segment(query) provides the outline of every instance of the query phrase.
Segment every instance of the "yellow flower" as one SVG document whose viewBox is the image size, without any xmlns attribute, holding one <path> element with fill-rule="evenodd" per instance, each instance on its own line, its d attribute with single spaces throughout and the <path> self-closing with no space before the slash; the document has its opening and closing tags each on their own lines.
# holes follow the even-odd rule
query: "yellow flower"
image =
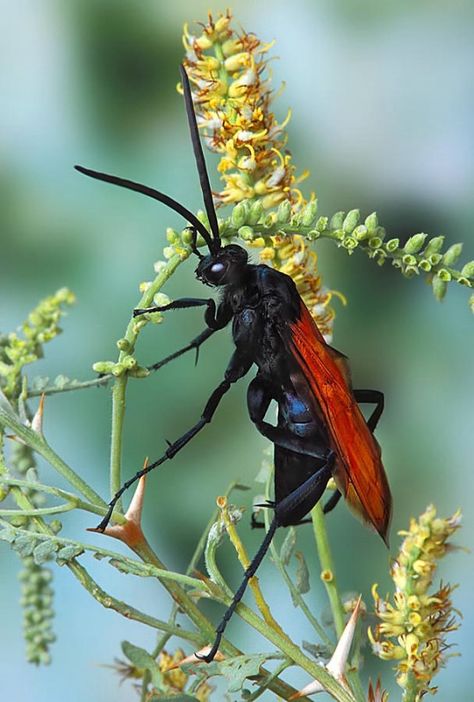
<svg viewBox="0 0 474 702">
<path fill-rule="evenodd" d="M 306 201 L 297 186 L 308 175 L 306 171 L 296 177 L 292 158 L 287 149 L 285 128 L 291 116 L 290 111 L 282 123 L 278 123 L 270 108 L 272 97 L 269 79 L 266 75 L 267 53 L 272 44 L 265 44 L 254 35 L 242 31 L 238 33 L 231 25 L 231 13 L 227 12 L 216 20 L 210 14 L 206 26 L 199 25 L 199 35 L 192 35 L 186 25 L 183 39 L 186 52 L 184 63 L 192 85 L 198 124 L 207 147 L 221 156 L 217 169 L 223 182 L 222 190 L 215 195 L 217 205 L 237 205 L 246 201 L 251 205 L 259 202 L 265 212 L 284 204 L 288 205 L 287 222 L 303 213 L 305 208 L 315 204 L 314 194 Z M 283 236 L 284 226 L 275 211 L 262 214 L 280 235 L 260 237 L 248 236 L 247 241 L 253 240 L 252 245 L 262 248 L 261 259 L 292 277 L 309 310 L 327 340 L 331 340 L 334 312 L 329 305 L 333 293 L 323 287 L 317 268 L 317 258 L 301 236 Z"/>
<path fill-rule="evenodd" d="M 450 597 L 454 588 L 449 585 L 443 585 L 433 594 L 428 594 L 437 565 L 437 560 L 447 553 L 449 546 L 448 540 L 460 525 L 460 513 L 456 512 L 451 518 L 445 519 L 436 518 L 436 509 L 430 505 L 417 521 L 412 518 L 409 531 L 399 532 L 405 537 L 397 558 L 392 565 L 391 574 L 397 589 L 393 597 L 393 605 L 378 595 L 376 584 L 372 589 L 376 615 L 380 621 L 373 631 L 369 629 L 369 637 L 375 654 L 382 659 L 397 661 L 397 682 L 403 689 L 409 689 L 414 694 L 409 698 L 419 701 L 425 693 L 436 691 L 431 685 L 432 678 L 446 659 L 446 634 L 458 627 Z"/>
</svg>

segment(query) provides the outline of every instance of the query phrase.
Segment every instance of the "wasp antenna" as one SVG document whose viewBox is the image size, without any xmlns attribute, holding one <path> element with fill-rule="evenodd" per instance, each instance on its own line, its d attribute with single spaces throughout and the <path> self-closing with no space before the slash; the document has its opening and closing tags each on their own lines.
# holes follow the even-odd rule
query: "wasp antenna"
<svg viewBox="0 0 474 702">
<path fill-rule="evenodd" d="M 213 201 L 211 188 L 200 138 L 193 103 L 191 89 L 188 76 L 182 63 L 180 66 L 180 72 L 182 80 L 185 104 L 193 149 L 198 171 L 204 203 L 214 243 L 210 250 L 214 251 L 218 250 L 221 246 L 217 217 Z"/>
<path fill-rule="evenodd" d="M 211 250 L 213 246 L 213 240 L 205 227 L 194 214 L 178 202 L 169 196 L 151 187 L 126 179 L 116 176 L 100 172 L 77 165 L 73 167 L 79 172 L 92 178 L 134 191 L 161 202 L 182 216 L 202 235 Z"/>
</svg>

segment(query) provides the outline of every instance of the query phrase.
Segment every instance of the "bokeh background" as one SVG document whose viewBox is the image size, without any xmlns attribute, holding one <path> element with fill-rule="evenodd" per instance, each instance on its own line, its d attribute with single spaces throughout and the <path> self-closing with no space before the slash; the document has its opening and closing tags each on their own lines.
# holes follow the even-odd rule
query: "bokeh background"
<svg viewBox="0 0 474 702">
<path fill-rule="evenodd" d="M 75 162 L 154 184 L 197 210 L 200 200 L 181 99 L 176 93 L 182 24 L 225 8 L 214 2 L 173 2 L 85 0 L 74 2 L 20 0 L 2 3 L 0 110 L 1 330 L 15 329 L 40 298 L 67 284 L 79 298 L 63 325 L 65 333 L 51 345 L 37 372 L 87 379 L 94 361 L 116 357 L 115 340 L 121 336 L 138 297 L 138 282 L 152 278 L 152 262 L 161 257 L 165 227 L 182 225 L 172 212 L 140 197 L 89 181 L 71 170 Z M 466 261 L 474 257 L 473 218 L 473 7 L 469 2 L 280 1 L 253 3 L 240 0 L 232 4 L 237 21 L 266 40 L 277 39 L 272 68 L 276 85 L 285 80 L 286 89 L 274 107 L 280 119 L 293 108 L 289 145 L 299 168 L 313 172 L 306 186 L 317 190 L 322 215 L 358 207 L 366 214 L 375 209 L 392 236 L 406 237 L 419 231 L 446 235 L 449 242 L 465 241 Z M 457 542 L 470 547 L 473 539 L 473 334 L 466 289 L 452 288 L 441 306 L 421 280 L 406 280 L 390 267 L 379 268 L 361 254 L 350 257 L 323 241 L 317 246 L 325 282 L 348 296 L 349 306 L 338 310 L 334 344 L 350 356 L 356 385 L 383 389 L 387 408 L 378 432 L 395 499 L 392 552 L 398 542 L 395 532 L 433 501 L 444 516 L 461 507 L 466 518 Z M 135 699 L 135 693 L 106 667 L 120 652 L 121 639 L 152 648 L 155 633 L 98 607 L 64 568 L 55 571 L 57 641 L 52 666 L 39 670 L 24 663 L 17 576 L 19 563 L 4 544 L 0 551 L 0 675 L 3 698 L 34 702 Z M 253 486 L 264 445 L 245 415 L 245 381 L 226 398 L 212 426 L 149 482 L 145 527 L 151 541 L 168 566 L 183 570 L 216 499 L 236 476 Z M 175 438 L 195 421 L 211 389 L 219 382 L 232 347 L 225 331 L 204 348 L 197 370 L 188 356 L 149 379 L 130 383 L 123 463 L 131 473 L 146 455 L 159 456 L 166 437 Z M 50 442 L 64 458 L 106 496 L 111 391 L 100 389 L 54 397 L 47 401 L 45 429 Z M 382 544 L 341 506 L 328 522 L 342 590 L 369 593 L 372 581 L 387 589 L 388 555 Z M 442 699 L 466 699 L 471 688 L 473 555 L 460 551 L 449 556 L 441 568 L 442 579 L 460 583 L 454 603 L 465 614 L 462 628 L 451 637 L 460 653 L 438 677 Z M 171 314 L 163 326 L 146 329 L 137 352 L 141 361 L 148 364 L 185 343 L 203 327 L 199 310 Z M 166 616 L 171 602 L 157 584 L 119 575 L 89 558 L 86 562 L 105 589 L 159 617 Z M 260 577 L 281 620 L 296 639 L 312 637 L 267 560 Z M 312 588 L 308 600 L 317 612 L 326 608 L 310 534 L 301 528 L 298 537 L 312 570 Z M 165 289 L 170 296 L 192 295 L 199 291 L 190 260 Z M 252 651 L 264 646 L 234 618 L 230 631 L 235 640 Z M 368 656 L 367 672 L 381 671 L 394 700 L 399 699 L 389 665 Z M 65 519 L 64 534 L 81 538 L 92 520 L 80 514 Z M 240 531 L 252 552 L 262 536 L 250 531 L 246 517 Z M 239 570 L 232 557 L 225 572 L 234 584 L 240 580 Z M 236 495 L 239 504 L 250 506 L 252 494 Z M 307 680 L 289 673 L 288 679 L 297 684 Z M 43 466 L 44 481 L 55 477 Z"/>
</svg>

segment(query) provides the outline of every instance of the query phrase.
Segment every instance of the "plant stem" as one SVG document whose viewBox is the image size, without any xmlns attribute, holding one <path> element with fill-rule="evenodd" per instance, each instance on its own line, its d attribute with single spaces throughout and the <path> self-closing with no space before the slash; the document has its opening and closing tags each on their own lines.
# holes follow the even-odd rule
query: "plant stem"
<svg viewBox="0 0 474 702">
<path fill-rule="evenodd" d="M 40 434 L 23 424 L 11 407 L 7 408 L 3 403 L 0 407 L 0 424 L 7 426 L 13 431 L 16 437 L 22 440 L 29 446 L 46 459 L 55 470 L 59 473 L 74 487 L 85 496 L 88 501 L 101 506 L 105 506 L 104 500 L 74 471 L 59 457 Z"/>
<path fill-rule="evenodd" d="M 338 639 L 344 630 L 345 623 L 344 618 L 344 610 L 338 590 L 334 566 L 325 524 L 325 521 L 321 505 L 317 504 L 310 513 L 313 521 L 313 527 L 319 558 L 321 569 L 321 578 L 325 586 L 329 600 L 336 631 Z"/>
<path fill-rule="evenodd" d="M 126 403 L 126 388 L 129 375 L 125 372 L 115 379 L 112 395 L 112 416 L 110 462 L 110 489 L 112 498 L 121 486 L 121 463 L 124 416 Z M 183 250 L 183 255 L 176 254 L 170 258 L 164 269 L 157 275 L 155 279 L 147 289 L 138 303 L 136 307 L 143 308 L 151 306 L 154 297 L 182 262 L 190 255 Z M 128 343 L 128 351 L 121 350 L 118 359 L 119 364 L 128 355 L 133 352 L 141 326 L 133 316 L 127 326 L 124 338 Z M 118 512 L 122 510 L 121 501 L 117 505 Z"/>
</svg>

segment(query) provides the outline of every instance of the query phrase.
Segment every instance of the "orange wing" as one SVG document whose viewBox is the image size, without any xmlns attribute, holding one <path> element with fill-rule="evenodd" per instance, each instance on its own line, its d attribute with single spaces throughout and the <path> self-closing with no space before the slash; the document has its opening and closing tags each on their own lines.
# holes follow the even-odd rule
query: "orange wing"
<svg viewBox="0 0 474 702">
<path fill-rule="evenodd" d="M 290 325 L 291 331 L 290 344 L 294 355 L 320 407 L 331 438 L 331 446 L 337 457 L 334 475 L 338 487 L 348 502 L 363 519 L 372 525 L 387 543 L 392 501 L 387 478 L 382 464 L 380 447 L 368 427 L 351 390 L 348 372 L 340 355 L 326 343 L 306 307 L 302 301 L 299 321 Z"/>
</svg>

